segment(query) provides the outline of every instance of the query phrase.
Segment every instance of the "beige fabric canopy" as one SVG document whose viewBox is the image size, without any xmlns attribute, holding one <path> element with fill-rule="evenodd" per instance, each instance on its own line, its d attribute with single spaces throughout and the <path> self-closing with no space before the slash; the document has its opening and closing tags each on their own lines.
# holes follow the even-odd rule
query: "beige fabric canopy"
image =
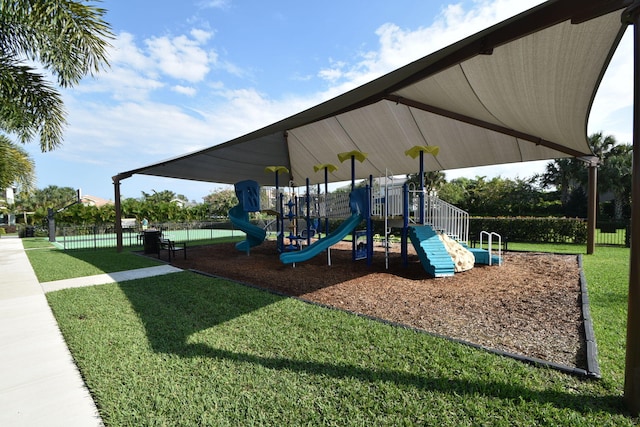
<svg viewBox="0 0 640 427">
<path fill-rule="evenodd" d="M 122 173 L 114 177 L 114 183 L 135 174 L 141 174 L 229 184 L 251 178 L 263 185 L 274 185 L 274 175 L 265 172 L 266 166 L 285 166 L 292 173 L 289 178 L 302 185 L 307 176 L 312 183 L 324 182 L 324 173 L 314 171 L 314 165 L 332 163 L 341 166 L 329 175 L 330 182 L 351 180 L 350 164 L 339 165 L 337 153 L 357 150 L 368 153 L 367 160 L 356 165 L 356 178 L 383 176 L 387 170 L 395 174 L 416 173 L 419 168 L 418 162 L 403 153 L 415 145 L 440 146 L 439 156 L 425 156 L 424 169 L 429 171 L 548 159 L 570 156 L 592 156 L 587 140 L 587 121 L 592 102 L 605 69 L 626 27 L 621 21 L 621 9 L 630 4 L 631 0 L 557 0 L 550 1 L 478 33 L 342 95 L 252 133 L 200 151 Z"/>
</svg>

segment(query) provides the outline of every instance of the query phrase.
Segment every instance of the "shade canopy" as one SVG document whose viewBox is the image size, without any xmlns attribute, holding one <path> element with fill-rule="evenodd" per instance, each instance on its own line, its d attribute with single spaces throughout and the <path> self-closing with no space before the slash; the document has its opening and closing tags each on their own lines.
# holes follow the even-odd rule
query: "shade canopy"
<svg viewBox="0 0 640 427">
<path fill-rule="evenodd" d="M 203 150 L 122 173 L 114 177 L 114 182 L 138 174 L 229 184 L 248 179 L 267 185 L 274 184 L 273 174 L 265 172 L 267 166 L 285 166 L 289 172 L 288 178 L 301 185 L 308 176 L 311 183 L 324 182 L 324 173 L 314 171 L 314 165 L 336 163 L 338 153 L 356 150 L 367 153 L 367 158 L 356 166 L 355 178 L 379 177 L 389 172 L 397 175 L 417 172 L 420 166 L 404 152 L 417 145 L 440 147 L 437 156 L 424 155 L 424 171 L 432 171 L 569 157 L 592 156 L 587 140 L 587 121 L 594 97 L 605 70 L 627 26 L 621 22 L 621 10 L 630 4 L 630 0 L 558 0 L 549 1 L 429 55 L 344 94 L 254 132 Z M 330 182 L 351 180 L 351 170 L 346 162 L 327 176 Z"/>
</svg>

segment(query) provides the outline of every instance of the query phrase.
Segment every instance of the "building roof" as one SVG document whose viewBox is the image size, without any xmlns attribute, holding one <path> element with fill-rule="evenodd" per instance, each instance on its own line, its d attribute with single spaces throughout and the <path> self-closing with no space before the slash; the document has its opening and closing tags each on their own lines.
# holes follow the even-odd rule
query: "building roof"
<svg viewBox="0 0 640 427">
<path fill-rule="evenodd" d="M 95 196 L 87 195 L 83 195 L 80 200 L 82 204 L 90 206 L 94 206 L 99 207 L 110 204 L 114 204 L 114 202 L 110 200 L 105 199 Z"/>
</svg>

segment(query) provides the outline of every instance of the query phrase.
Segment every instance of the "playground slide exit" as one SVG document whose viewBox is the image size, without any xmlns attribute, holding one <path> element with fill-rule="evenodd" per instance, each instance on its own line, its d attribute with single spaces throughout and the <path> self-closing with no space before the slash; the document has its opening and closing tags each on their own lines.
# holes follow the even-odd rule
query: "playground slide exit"
<svg viewBox="0 0 640 427">
<path fill-rule="evenodd" d="M 285 264 L 289 264 L 309 260 L 331 246 L 337 243 L 354 230 L 359 225 L 363 218 L 360 214 L 355 213 L 346 220 L 332 233 L 323 238 L 318 240 L 304 249 L 299 251 L 280 253 L 280 260 Z"/>
<path fill-rule="evenodd" d="M 250 223 L 248 219 L 248 214 L 244 210 L 242 205 L 239 204 L 230 209 L 228 213 L 230 220 L 234 226 L 244 232 L 245 232 L 247 239 L 237 243 L 236 246 L 237 250 L 248 252 L 250 248 L 262 244 L 266 237 L 266 231 L 259 227 Z"/>
</svg>

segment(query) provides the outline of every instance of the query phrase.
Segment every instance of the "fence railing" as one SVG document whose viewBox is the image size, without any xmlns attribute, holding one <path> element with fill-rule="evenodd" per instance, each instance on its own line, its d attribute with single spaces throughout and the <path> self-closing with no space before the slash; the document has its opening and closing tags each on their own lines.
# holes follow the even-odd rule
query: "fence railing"
<svg viewBox="0 0 640 427">
<path fill-rule="evenodd" d="M 630 247 L 630 223 L 627 221 L 598 221 L 596 225 L 596 233 L 595 240 L 597 245 L 614 246 L 621 246 Z"/>
<path fill-rule="evenodd" d="M 76 226 L 68 226 L 58 227 L 56 231 L 56 245 L 66 250 L 79 249 L 92 249 L 116 247 L 117 239 L 115 228 L 111 223 L 104 225 Z M 162 223 L 154 224 L 162 233 L 163 237 L 180 242 L 191 242 L 226 237 L 235 237 L 243 234 L 239 230 L 235 230 L 230 222 L 197 222 L 175 223 Z M 143 246 L 144 242 L 144 236 L 141 229 L 136 228 L 123 229 L 123 247 Z"/>
<path fill-rule="evenodd" d="M 468 242 L 469 238 L 469 214 L 465 211 L 434 196 L 429 195 L 425 197 L 425 223 L 432 225 L 434 229 L 442 232 L 457 240 Z"/>
<path fill-rule="evenodd" d="M 56 245 L 64 249 L 93 249 L 111 247 L 116 247 L 116 236 L 113 224 L 88 226 L 68 226 L 58 227 L 56 231 Z M 242 232 L 234 229 L 231 223 L 227 221 L 211 221 L 205 222 L 170 223 L 153 224 L 162 230 L 164 236 L 173 240 L 185 242 L 190 242 L 220 238 L 241 236 Z M 425 220 L 435 228 L 453 236 L 459 236 L 460 240 L 469 241 L 469 218 L 464 211 L 433 196 L 425 196 Z M 597 245 L 623 246 L 630 247 L 630 224 L 626 221 L 620 222 L 597 222 L 595 239 Z M 123 245 L 127 247 L 142 246 L 144 242 L 140 230 L 136 228 L 123 230 Z M 22 227 L 18 228 L 21 237 L 33 237 L 34 226 Z M 275 223 L 270 225 L 265 222 L 259 225 L 269 231 L 275 231 Z M 416 203 L 410 208 L 412 215 L 416 215 Z M 46 234 L 46 229 L 39 227 L 38 235 Z M 26 229 L 31 230 L 32 234 L 26 233 Z M 418 200 L 418 196 L 414 196 L 412 200 Z"/>
</svg>

